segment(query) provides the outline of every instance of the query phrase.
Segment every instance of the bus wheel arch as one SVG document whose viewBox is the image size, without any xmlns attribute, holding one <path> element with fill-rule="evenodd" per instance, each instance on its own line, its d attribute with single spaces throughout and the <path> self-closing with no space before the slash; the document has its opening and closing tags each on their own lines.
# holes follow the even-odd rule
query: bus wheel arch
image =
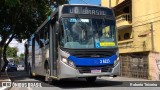
<svg viewBox="0 0 160 90">
<path fill-rule="evenodd" d="M 45 60 L 44 67 L 45 70 L 48 69 L 49 66 L 47 65 L 49 65 L 48 60 Z"/>
</svg>

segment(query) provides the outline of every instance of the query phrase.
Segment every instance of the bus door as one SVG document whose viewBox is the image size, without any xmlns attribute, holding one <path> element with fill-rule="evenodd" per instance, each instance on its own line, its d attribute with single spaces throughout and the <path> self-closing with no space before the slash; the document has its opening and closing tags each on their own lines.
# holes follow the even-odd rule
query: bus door
<svg viewBox="0 0 160 90">
<path fill-rule="evenodd" d="M 57 66 L 58 52 L 58 48 L 57 50 L 58 46 L 58 42 L 56 38 L 56 34 L 55 29 L 56 31 L 55 23 L 51 21 L 50 26 L 49 24 L 50 29 L 49 33 L 50 31 L 49 42 L 50 42 L 49 45 L 49 51 L 50 65 L 51 76 L 56 76 L 57 78 Z"/>
</svg>

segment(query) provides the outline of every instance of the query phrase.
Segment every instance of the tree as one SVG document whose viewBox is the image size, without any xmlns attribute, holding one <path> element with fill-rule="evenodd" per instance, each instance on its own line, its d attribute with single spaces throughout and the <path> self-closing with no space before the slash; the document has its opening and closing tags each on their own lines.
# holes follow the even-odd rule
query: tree
<svg viewBox="0 0 160 90">
<path fill-rule="evenodd" d="M 8 62 L 6 58 L 6 51 L 9 44 L 13 39 L 14 37 L 17 41 L 21 42 L 23 38 L 24 39 L 25 39 L 31 36 L 32 33 L 35 32 L 36 28 L 44 21 L 51 12 L 50 5 L 50 0 L 0 0 L 0 19 L 1 17 L 0 24 L 0 36 L 2 40 L 0 42 L 0 65 L 1 65 L 1 59 L 3 54 L 3 59 L 5 63 L 2 69 L 2 71 L 4 71 L 6 66 L 7 66 Z M 57 4 L 60 4 L 68 2 L 68 0 L 51 0 L 52 2 L 57 1 Z M 0 70 L 1 70 L 1 66 L 0 66 Z M 7 40 L 8 38 L 8 42 Z"/>
<path fill-rule="evenodd" d="M 48 4 L 47 4 L 46 0 L 11 0 L 2 0 L 1 3 L 2 4 L 0 9 L 2 10 L 0 11 L 4 13 L 0 15 L 0 17 L 4 19 L 1 23 L 0 21 L 1 35 L 2 39 L 0 45 L 1 49 L 0 53 L 1 55 L 3 49 L 3 59 L 5 63 L 5 64 L 2 69 L 2 71 L 4 71 L 6 66 L 7 66 L 8 62 L 6 58 L 6 51 L 9 44 L 13 39 L 13 38 L 17 39 L 17 41 L 21 42 L 21 40 L 26 38 L 30 36 L 31 34 L 31 33 L 35 32 L 36 29 L 39 24 L 46 18 L 49 13 L 47 14 L 46 12 L 50 11 L 49 8 Z M 8 38 L 8 42 L 7 40 Z"/>
<path fill-rule="evenodd" d="M 8 47 L 6 52 L 7 56 L 8 57 L 13 58 L 17 57 L 17 55 L 18 49 L 15 47 Z"/>
<path fill-rule="evenodd" d="M 24 56 L 25 56 L 22 52 L 19 57 L 20 60 L 23 61 L 24 61 Z"/>
<path fill-rule="evenodd" d="M 21 58 L 24 58 L 24 54 L 22 52 L 20 55 Z"/>
</svg>

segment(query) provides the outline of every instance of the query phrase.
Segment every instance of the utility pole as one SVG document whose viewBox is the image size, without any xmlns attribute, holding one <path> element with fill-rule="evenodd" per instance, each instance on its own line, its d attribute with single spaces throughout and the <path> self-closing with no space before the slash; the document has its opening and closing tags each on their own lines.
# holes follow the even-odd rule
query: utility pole
<svg viewBox="0 0 160 90">
<path fill-rule="evenodd" d="M 109 0 L 109 8 L 111 8 L 111 0 Z"/>
<path fill-rule="evenodd" d="M 154 39 L 153 26 L 153 22 L 151 22 L 151 39 L 152 51 L 152 52 L 156 51 L 154 49 Z"/>
</svg>

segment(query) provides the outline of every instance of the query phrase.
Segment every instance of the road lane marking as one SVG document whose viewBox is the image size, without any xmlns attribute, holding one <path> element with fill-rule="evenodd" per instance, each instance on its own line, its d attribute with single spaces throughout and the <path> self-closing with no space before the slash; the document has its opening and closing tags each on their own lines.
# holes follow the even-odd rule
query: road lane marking
<svg viewBox="0 0 160 90">
<path fill-rule="evenodd" d="M 30 87 L 26 87 L 29 89 L 27 90 L 32 90 L 32 88 Z"/>
<path fill-rule="evenodd" d="M 9 87 L 1 87 L 0 90 L 4 90 Z"/>
</svg>

